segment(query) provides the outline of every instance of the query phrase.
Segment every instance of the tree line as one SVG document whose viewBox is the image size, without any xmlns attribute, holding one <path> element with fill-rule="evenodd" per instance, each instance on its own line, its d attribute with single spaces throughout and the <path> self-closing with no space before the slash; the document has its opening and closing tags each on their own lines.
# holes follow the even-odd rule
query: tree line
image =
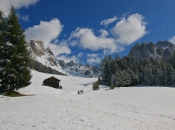
<svg viewBox="0 0 175 130">
<path fill-rule="evenodd" d="M 155 85 L 162 86 L 174 86 L 175 84 L 175 51 L 169 59 L 162 59 L 164 58 L 156 59 L 151 58 L 147 59 L 141 59 L 137 62 L 133 57 L 125 56 L 122 58 L 120 58 L 117 53 L 115 60 L 110 56 L 103 59 L 100 65 L 102 73 L 101 76 L 99 76 L 98 80 L 100 84 L 102 84 L 110 86 L 111 88 L 124 86 L 122 87 L 133 86 L 139 84 L 155 86 Z"/>
<path fill-rule="evenodd" d="M 37 61 L 30 59 L 29 67 L 32 69 L 33 69 L 40 72 L 52 74 L 63 75 L 65 75 L 66 77 L 66 75 L 49 67 L 44 65 L 41 63 Z"/>
</svg>

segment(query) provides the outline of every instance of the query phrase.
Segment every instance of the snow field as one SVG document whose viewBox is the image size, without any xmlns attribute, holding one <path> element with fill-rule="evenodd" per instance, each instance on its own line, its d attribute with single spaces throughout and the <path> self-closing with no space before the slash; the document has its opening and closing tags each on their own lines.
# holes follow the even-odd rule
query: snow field
<svg viewBox="0 0 175 130">
<path fill-rule="evenodd" d="M 165 87 L 142 87 L 116 88 L 116 89 L 107 91 L 105 86 L 101 86 L 100 85 L 101 89 L 97 91 L 92 91 L 92 83 L 98 79 L 94 78 L 81 78 L 75 77 L 54 75 L 55 77 L 61 80 L 62 90 L 49 87 L 41 85 L 43 80 L 53 75 L 47 74 L 40 73 L 32 70 L 32 84 L 25 88 L 20 90 L 20 92 L 25 94 L 29 94 L 32 96 L 16 97 L 17 98 L 5 97 L 0 94 L 0 130 L 53 130 L 51 129 L 60 130 L 171 130 L 175 129 L 175 88 Z M 78 95 L 77 93 L 78 90 L 83 90 L 85 93 Z"/>
</svg>

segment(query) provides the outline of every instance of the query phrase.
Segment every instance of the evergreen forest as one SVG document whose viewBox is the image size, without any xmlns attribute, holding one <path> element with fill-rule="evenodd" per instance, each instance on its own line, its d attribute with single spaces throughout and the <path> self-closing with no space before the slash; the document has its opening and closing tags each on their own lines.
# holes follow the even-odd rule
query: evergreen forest
<svg viewBox="0 0 175 130">
<path fill-rule="evenodd" d="M 125 56 L 122 58 L 120 58 L 117 53 L 115 60 L 111 56 L 107 57 L 107 55 L 102 61 L 100 65 L 100 68 L 102 68 L 102 72 L 101 76 L 99 76 L 98 80 L 100 84 L 102 84 L 107 85 L 111 87 L 116 86 L 114 87 L 119 87 L 124 86 L 122 87 L 133 86 L 139 84 L 153 86 L 174 86 L 175 84 L 175 51 L 169 59 L 162 59 L 164 58 L 159 59 L 147 58 L 136 61 L 133 57 Z"/>
<path fill-rule="evenodd" d="M 41 63 L 35 60 L 34 61 L 31 57 L 29 65 L 30 68 L 40 72 L 52 74 L 63 75 L 65 75 L 66 77 L 66 75 L 49 67 L 44 65 Z"/>
</svg>

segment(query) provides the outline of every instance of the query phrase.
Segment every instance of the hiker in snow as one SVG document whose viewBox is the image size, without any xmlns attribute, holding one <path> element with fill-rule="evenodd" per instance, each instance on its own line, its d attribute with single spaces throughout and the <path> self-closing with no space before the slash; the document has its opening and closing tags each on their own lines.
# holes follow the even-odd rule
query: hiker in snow
<svg viewBox="0 0 175 130">
<path fill-rule="evenodd" d="M 83 95 L 83 90 L 81 90 L 80 91 Z"/>
<path fill-rule="evenodd" d="M 79 94 L 80 94 L 79 90 L 78 93 Z"/>
</svg>

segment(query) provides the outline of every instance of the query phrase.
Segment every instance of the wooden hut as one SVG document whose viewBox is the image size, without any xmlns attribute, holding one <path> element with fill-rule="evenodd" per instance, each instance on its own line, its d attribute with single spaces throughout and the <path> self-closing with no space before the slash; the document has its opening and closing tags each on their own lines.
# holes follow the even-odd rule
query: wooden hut
<svg viewBox="0 0 175 130">
<path fill-rule="evenodd" d="M 56 88 L 59 88 L 59 84 L 60 80 L 52 76 L 52 77 L 45 79 L 43 82 L 44 85 L 49 86 Z"/>
</svg>

